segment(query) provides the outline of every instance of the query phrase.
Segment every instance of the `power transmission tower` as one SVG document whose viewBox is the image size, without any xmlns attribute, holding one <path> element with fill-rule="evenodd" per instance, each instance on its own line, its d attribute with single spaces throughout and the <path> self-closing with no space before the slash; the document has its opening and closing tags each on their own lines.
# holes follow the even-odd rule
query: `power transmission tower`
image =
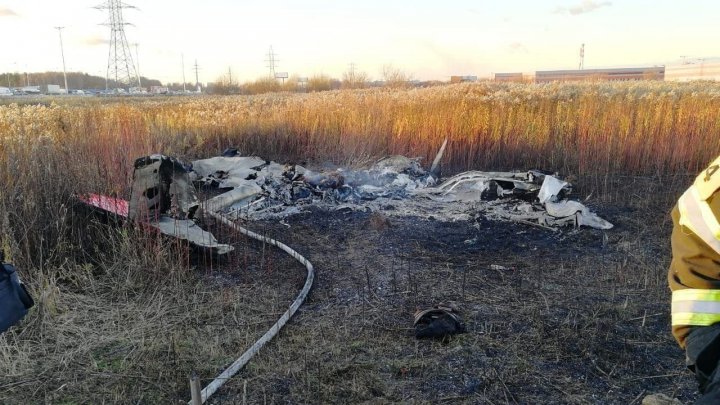
<svg viewBox="0 0 720 405">
<path fill-rule="evenodd" d="M 355 81 L 355 77 L 356 65 L 353 61 L 349 65 L 349 78 L 351 82 L 353 82 Z"/>
<path fill-rule="evenodd" d="M 582 70 L 584 69 L 584 62 L 585 50 L 585 46 L 584 42 L 581 46 L 579 56 L 580 56 L 579 69 Z"/>
<path fill-rule="evenodd" d="M 107 0 L 107 2 L 94 8 L 101 10 L 108 10 L 109 20 L 104 25 L 110 26 L 110 38 L 108 60 L 107 74 L 106 78 L 111 78 L 117 83 L 130 87 L 136 83 L 138 77 L 124 29 L 125 25 L 132 25 L 124 21 L 122 10 L 126 8 L 136 8 L 119 0 Z"/>
<path fill-rule="evenodd" d="M 276 69 L 278 65 L 279 64 L 276 63 L 280 61 L 276 58 L 278 54 L 274 54 L 272 46 L 270 46 L 266 61 L 267 65 L 265 66 L 269 68 L 270 78 L 275 78 Z"/>
<path fill-rule="evenodd" d="M 201 87 L 199 81 L 199 77 L 198 72 L 200 68 L 198 65 L 197 60 L 196 58 L 195 61 L 193 69 L 195 71 L 196 81 L 196 89 L 199 94 L 201 90 Z"/>
</svg>

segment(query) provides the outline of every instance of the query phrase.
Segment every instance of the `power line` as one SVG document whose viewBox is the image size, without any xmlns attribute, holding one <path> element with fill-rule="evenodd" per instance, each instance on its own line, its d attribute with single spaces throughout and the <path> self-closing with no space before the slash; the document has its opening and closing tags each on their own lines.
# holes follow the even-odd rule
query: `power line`
<svg viewBox="0 0 720 405">
<path fill-rule="evenodd" d="M 124 29 L 125 25 L 132 25 L 124 21 L 123 14 L 123 9 L 136 7 L 127 4 L 119 0 L 107 0 L 107 2 L 94 8 L 108 11 L 109 18 L 107 22 L 102 25 L 110 26 L 110 38 L 108 58 L 108 65 L 106 79 L 112 76 L 117 84 L 122 84 L 129 87 L 137 80 L 138 87 L 140 83 L 138 77 L 129 47 Z"/>
</svg>

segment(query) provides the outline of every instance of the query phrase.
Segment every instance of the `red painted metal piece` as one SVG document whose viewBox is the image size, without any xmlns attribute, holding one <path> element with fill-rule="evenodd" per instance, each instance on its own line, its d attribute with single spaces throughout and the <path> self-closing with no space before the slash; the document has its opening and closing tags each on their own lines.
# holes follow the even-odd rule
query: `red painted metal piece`
<svg viewBox="0 0 720 405">
<path fill-rule="evenodd" d="M 87 194 L 79 197 L 79 200 L 91 206 L 116 215 L 126 218 L 128 217 L 129 209 L 129 204 L 127 200 L 96 194 Z"/>
</svg>

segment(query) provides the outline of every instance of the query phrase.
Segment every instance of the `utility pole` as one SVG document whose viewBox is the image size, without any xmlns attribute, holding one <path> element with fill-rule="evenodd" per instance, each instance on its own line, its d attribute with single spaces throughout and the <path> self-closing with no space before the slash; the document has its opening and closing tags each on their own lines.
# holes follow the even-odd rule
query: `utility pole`
<svg viewBox="0 0 720 405">
<path fill-rule="evenodd" d="M 270 46 L 266 61 L 267 63 L 266 67 L 270 68 L 269 69 L 270 76 L 271 78 L 275 78 L 276 69 L 278 65 L 277 62 L 280 61 L 276 59 L 277 55 L 273 52 L 273 48 L 274 47 Z"/>
<path fill-rule="evenodd" d="M 231 85 L 233 84 L 232 79 L 232 74 L 231 67 L 228 67 L 228 72 L 229 84 Z"/>
<path fill-rule="evenodd" d="M 13 83 L 17 83 L 16 82 L 15 74 L 17 73 L 17 62 L 13 62 L 14 69 L 13 78 Z M 10 88 L 10 81 L 9 70 L 8 73 L 7 79 L 8 83 L 8 88 Z"/>
<path fill-rule="evenodd" d="M 584 42 L 581 46 L 579 56 L 580 56 L 579 69 L 582 70 L 584 69 L 584 62 L 585 50 L 585 46 Z"/>
<path fill-rule="evenodd" d="M 184 64 L 184 54 L 181 54 L 182 65 L 182 69 L 183 87 L 183 93 L 187 92 L 186 91 L 186 84 Z"/>
<path fill-rule="evenodd" d="M 69 90 L 67 81 L 66 68 L 64 56 L 64 52 L 62 36 L 62 30 L 66 27 L 60 26 L 56 27 L 53 27 L 58 30 L 60 42 L 61 52 L 63 67 L 64 82 L 66 94 L 69 94 Z"/>
<path fill-rule="evenodd" d="M 201 87 L 199 82 L 199 78 L 198 74 L 199 68 L 197 61 L 197 59 L 195 59 L 194 69 L 196 78 L 196 89 L 199 94 L 201 91 Z"/>
<path fill-rule="evenodd" d="M 136 61 L 137 69 L 136 73 L 137 75 L 138 87 L 142 87 L 140 75 L 140 66 L 139 59 L 138 46 L 138 42 L 134 43 L 136 54 Z"/>
</svg>

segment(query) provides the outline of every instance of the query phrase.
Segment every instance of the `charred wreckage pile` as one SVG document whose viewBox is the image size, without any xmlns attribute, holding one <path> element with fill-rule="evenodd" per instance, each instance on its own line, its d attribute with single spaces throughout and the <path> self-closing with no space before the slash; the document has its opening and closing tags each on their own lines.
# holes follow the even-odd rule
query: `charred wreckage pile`
<svg viewBox="0 0 720 405">
<path fill-rule="evenodd" d="M 281 219 L 299 213 L 311 206 L 332 210 L 362 210 L 379 211 L 388 216 L 408 216 L 431 217 L 447 221 L 470 220 L 478 211 L 490 220 L 515 221 L 555 230 L 565 226 L 585 226 L 606 230 L 614 227 L 579 202 L 567 198 L 571 191 L 571 184 L 550 173 L 537 170 L 521 172 L 496 172 L 470 171 L 458 174 L 440 182 L 438 164 L 444 149 L 444 145 L 430 170 L 423 169 L 418 159 L 396 156 L 384 157 L 366 170 L 353 170 L 338 168 L 316 171 L 297 165 L 280 164 L 257 157 L 240 156 L 235 149 L 226 150 L 222 155 L 185 164 L 174 158 L 158 154 L 136 159 L 131 200 L 127 201 L 99 195 L 90 195 L 83 198 L 85 203 L 132 220 L 141 220 L 165 234 L 187 240 L 196 245 L 209 248 L 220 254 L 231 251 L 232 247 L 218 242 L 211 234 L 201 229 L 195 222 L 196 211 L 216 213 L 232 219 L 258 220 Z M 197 198 L 198 194 L 210 196 L 202 202 Z"/>
<path fill-rule="evenodd" d="M 85 195 L 79 199 L 91 208 L 171 237 L 187 241 L 192 246 L 219 254 L 232 252 L 232 246 L 218 242 L 214 236 L 200 227 L 198 219 L 203 214 L 246 236 L 278 247 L 305 266 L 308 273 L 303 288 L 287 310 L 267 332 L 201 391 L 193 389 L 193 403 L 202 403 L 243 367 L 263 345 L 275 336 L 305 300 L 315 277 L 312 263 L 284 243 L 242 227 L 238 221 L 283 219 L 311 207 L 345 211 L 362 210 L 379 211 L 388 216 L 432 217 L 444 221 L 468 221 L 479 215 L 499 221 L 515 221 L 552 230 L 565 226 L 586 226 L 605 230 L 614 227 L 579 202 L 567 198 L 572 186 L 555 175 L 537 170 L 521 172 L 494 172 L 472 171 L 461 173 L 441 182 L 439 166 L 447 140 L 428 171 L 423 169 L 418 159 L 396 156 L 385 157 L 363 171 L 338 168 L 316 171 L 297 165 L 284 165 L 256 157 L 240 156 L 235 149 L 227 150 L 220 156 L 195 161 L 187 165 L 175 158 L 157 154 L 140 158 L 135 161 L 130 201 L 96 194 Z M 440 304 L 415 313 L 415 337 L 440 337 L 465 331 L 465 325 L 453 304 Z"/>
</svg>

